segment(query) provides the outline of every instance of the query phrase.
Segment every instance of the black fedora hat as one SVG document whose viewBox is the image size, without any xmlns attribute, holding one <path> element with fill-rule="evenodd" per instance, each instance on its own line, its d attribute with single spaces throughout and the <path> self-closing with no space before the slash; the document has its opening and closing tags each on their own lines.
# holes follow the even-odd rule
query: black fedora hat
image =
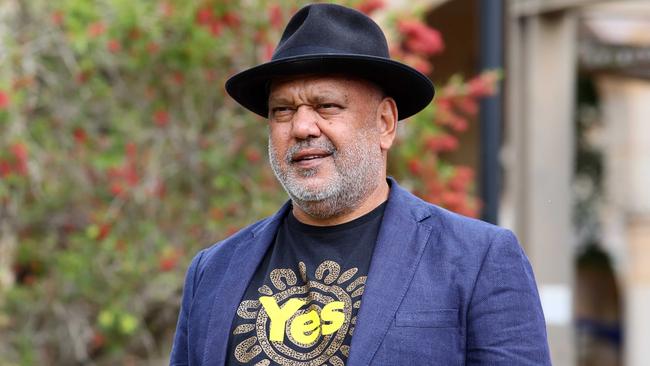
<svg viewBox="0 0 650 366">
<path fill-rule="evenodd" d="M 377 24 L 371 19 L 359 11 L 334 4 L 311 4 L 300 9 L 290 20 L 272 57 L 271 61 L 251 68 L 234 75 L 226 83 L 226 89 L 230 96 L 247 109 L 265 118 L 268 116 L 268 87 L 271 80 L 277 77 L 306 74 L 339 73 L 354 75 L 373 82 L 382 88 L 387 95 L 395 99 L 398 110 L 398 119 L 404 119 L 420 111 L 430 103 L 434 94 L 434 88 L 428 77 L 411 67 L 390 59 L 386 38 Z"/>
</svg>

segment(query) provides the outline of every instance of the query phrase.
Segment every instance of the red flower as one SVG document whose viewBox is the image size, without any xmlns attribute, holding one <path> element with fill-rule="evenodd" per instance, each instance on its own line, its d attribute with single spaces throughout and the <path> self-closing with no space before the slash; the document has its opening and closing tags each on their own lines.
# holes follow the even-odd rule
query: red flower
<svg viewBox="0 0 650 366">
<path fill-rule="evenodd" d="M 468 123 L 466 119 L 456 115 L 453 115 L 449 122 L 450 127 L 455 131 L 459 132 L 463 132 L 467 130 L 468 128 Z"/>
<path fill-rule="evenodd" d="M 100 332 L 99 331 L 95 331 L 91 340 L 91 349 L 94 350 L 98 350 L 102 348 L 105 344 L 106 343 L 106 339 L 104 335 Z"/>
<path fill-rule="evenodd" d="M 236 13 L 232 12 L 229 11 L 224 14 L 223 15 L 221 19 L 228 27 L 234 28 L 238 28 L 241 24 L 241 18 Z"/>
<path fill-rule="evenodd" d="M 102 240 L 107 237 L 110 232 L 111 228 L 111 225 L 108 223 L 103 223 L 99 225 L 99 232 L 97 238 L 97 240 Z"/>
<path fill-rule="evenodd" d="M 12 167 L 10 163 L 8 161 L 4 160 L 0 160 L 0 178 L 3 178 L 9 175 L 12 171 Z"/>
<path fill-rule="evenodd" d="M 53 12 L 52 11 L 51 18 L 52 23 L 58 26 L 60 26 L 63 22 L 63 12 L 59 10 L 57 10 Z"/>
<path fill-rule="evenodd" d="M 26 145 L 22 142 L 15 142 L 10 148 L 10 150 L 18 162 L 19 161 L 26 161 L 28 153 Z"/>
<path fill-rule="evenodd" d="M 93 37 L 97 37 L 103 34 L 106 30 L 106 24 L 101 21 L 97 21 L 92 23 L 88 26 L 88 32 L 89 36 Z"/>
<path fill-rule="evenodd" d="M 220 36 L 222 29 L 223 26 L 221 22 L 217 20 L 210 22 L 209 27 L 210 33 L 215 37 L 216 37 Z"/>
<path fill-rule="evenodd" d="M 110 188 L 109 187 L 110 192 L 113 196 L 120 197 L 124 195 L 125 191 L 124 187 L 122 183 L 118 181 L 115 181 L 111 183 Z"/>
<path fill-rule="evenodd" d="M 415 175 L 419 175 L 422 171 L 422 165 L 420 161 L 414 158 L 411 158 L 407 163 L 410 172 Z"/>
<path fill-rule="evenodd" d="M 442 134 L 434 136 L 428 138 L 425 143 L 426 147 L 433 152 L 441 152 L 452 151 L 458 148 L 458 140 L 454 136 L 447 134 Z"/>
<path fill-rule="evenodd" d="M 87 140 L 87 135 L 86 131 L 82 128 L 80 127 L 78 127 L 74 129 L 73 134 L 74 138 L 77 143 L 82 144 L 86 142 Z"/>
<path fill-rule="evenodd" d="M 177 71 L 172 74 L 172 78 L 175 84 L 176 83 L 178 85 L 182 85 L 184 82 L 185 78 L 182 72 L 181 71 Z"/>
<path fill-rule="evenodd" d="M 441 197 L 443 205 L 453 210 L 454 209 L 462 205 L 463 201 L 463 196 L 461 193 L 450 191 L 446 191 L 448 192 L 443 192 Z"/>
<path fill-rule="evenodd" d="M 473 97 L 482 97 L 491 95 L 495 93 L 494 84 L 495 83 L 482 75 L 480 75 L 470 80 L 467 84 L 468 88 L 468 94 Z"/>
<path fill-rule="evenodd" d="M 132 187 L 137 185 L 139 182 L 139 178 L 135 164 L 132 163 L 125 167 L 124 172 L 124 178 L 128 185 Z"/>
<path fill-rule="evenodd" d="M 10 101 L 9 96 L 5 91 L 1 90 L 0 91 L 0 110 L 7 109 L 8 106 Z"/>
<path fill-rule="evenodd" d="M 153 117 L 154 121 L 157 126 L 163 127 L 167 125 L 169 121 L 169 114 L 167 111 L 163 109 L 158 109 L 160 110 L 155 111 Z"/>
<path fill-rule="evenodd" d="M 122 47 L 120 42 L 119 41 L 115 39 L 112 39 L 108 41 L 107 47 L 110 52 L 115 53 L 116 53 L 120 51 Z"/>
<path fill-rule="evenodd" d="M 283 26 L 283 21 L 284 23 L 282 9 L 280 5 L 276 4 L 271 6 L 268 10 L 268 15 L 271 26 L 276 29 L 281 29 Z"/>
<path fill-rule="evenodd" d="M 398 28 L 405 38 L 405 47 L 412 52 L 418 53 L 426 55 L 431 55 L 439 53 L 444 50 L 444 44 L 440 32 L 417 20 L 401 20 L 398 24 Z"/>
<path fill-rule="evenodd" d="M 200 25 L 209 25 L 214 19 L 214 15 L 213 10 L 207 7 L 202 7 L 204 8 L 200 8 L 197 12 L 195 21 Z"/>
<path fill-rule="evenodd" d="M 253 148 L 250 148 L 246 150 L 245 155 L 246 159 L 251 163 L 255 163 L 259 162 L 261 158 L 261 154 L 258 150 Z"/>
<path fill-rule="evenodd" d="M 432 64 L 426 59 L 416 54 L 404 54 L 403 57 L 405 63 L 411 66 L 422 73 L 426 75 L 431 73 L 433 69 Z"/>
<path fill-rule="evenodd" d="M 385 4 L 383 0 L 365 0 L 357 6 L 357 9 L 362 12 L 368 15 L 379 9 L 384 8 Z"/>
<path fill-rule="evenodd" d="M 463 166 L 456 167 L 454 175 L 447 182 L 450 189 L 457 192 L 463 192 L 467 190 L 469 186 L 472 182 L 474 178 L 474 174 L 471 168 Z"/>
<path fill-rule="evenodd" d="M 177 261 L 177 259 L 172 257 L 161 257 L 159 260 L 159 267 L 160 271 L 165 272 L 171 271 L 175 268 Z"/>
<path fill-rule="evenodd" d="M 266 62 L 267 61 L 271 60 L 275 50 L 275 46 L 272 43 L 268 42 L 264 45 L 264 51 L 263 58 Z"/>
<path fill-rule="evenodd" d="M 79 72 L 76 76 L 76 80 L 78 84 L 83 84 L 87 82 L 91 75 L 91 71 L 87 70 L 86 70 Z"/>
<path fill-rule="evenodd" d="M 181 251 L 174 249 L 169 248 L 165 248 L 159 257 L 159 267 L 160 271 L 165 272 L 173 270 L 177 265 L 178 261 L 181 256 Z"/>
<path fill-rule="evenodd" d="M 457 100 L 456 99 L 456 104 L 460 110 L 461 110 L 465 113 L 471 116 L 476 115 L 478 111 L 478 105 L 475 99 L 471 97 L 464 97 Z"/>
</svg>

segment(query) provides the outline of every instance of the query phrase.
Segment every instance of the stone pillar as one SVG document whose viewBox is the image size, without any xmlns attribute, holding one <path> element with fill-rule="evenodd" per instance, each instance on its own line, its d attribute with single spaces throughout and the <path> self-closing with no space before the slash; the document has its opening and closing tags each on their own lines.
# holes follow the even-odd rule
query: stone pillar
<svg viewBox="0 0 650 366">
<path fill-rule="evenodd" d="M 512 227 L 519 237 L 530 259 L 535 272 L 546 318 L 553 366 L 575 365 L 575 350 L 572 319 L 572 303 L 574 240 L 571 217 L 572 201 L 571 187 L 574 159 L 574 91 L 576 60 L 576 17 L 571 11 L 526 15 L 511 14 L 507 30 L 509 38 L 506 71 L 507 127 L 504 154 L 505 182 L 501 225 Z"/>
<path fill-rule="evenodd" d="M 650 81 L 612 76 L 602 76 L 597 79 L 605 128 L 604 138 L 605 152 L 605 172 L 604 243 L 614 259 L 615 267 L 623 283 L 625 308 L 624 317 L 624 358 L 626 366 L 638 366 L 647 365 L 650 358 L 650 348 L 647 343 L 650 338 L 650 258 L 650 107 Z"/>
</svg>

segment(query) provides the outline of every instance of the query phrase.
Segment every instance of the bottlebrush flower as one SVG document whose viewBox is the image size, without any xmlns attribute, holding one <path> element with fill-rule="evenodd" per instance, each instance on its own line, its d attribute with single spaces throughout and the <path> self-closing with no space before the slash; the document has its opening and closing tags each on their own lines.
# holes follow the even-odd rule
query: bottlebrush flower
<svg viewBox="0 0 650 366">
<path fill-rule="evenodd" d="M 63 12 L 59 10 L 57 10 L 51 13 L 51 19 L 52 23 L 58 26 L 62 25 L 63 23 L 64 15 L 63 17 Z"/>
<path fill-rule="evenodd" d="M 282 8 L 279 5 L 275 4 L 277 5 L 272 5 L 268 10 L 268 15 L 271 26 L 276 29 L 281 29 L 283 26 L 284 21 L 283 18 Z"/>
<path fill-rule="evenodd" d="M 202 7 L 204 8 L 201 8 L 197 11 L 195 21 L 197 24 L 206 26 L 210 24 L 214 19 L 214 14 L 212 9 L 206 7 Z"/>
<path fill-rule="evenodd" d="M 426 55 L 432 55 L 440 53 L 444 50 L 444 44 L 440 32 L 430 27 L 418 20 L 402 20 L 398 22 L 398 29 L 404 36 L 404 45 L 409 51 Z"/>
<path fill-rule="evenodd" d="M 182 253 L 180 250 L 169 247 L 164 248 L 159 256 L 159 270 L 163 272 L 170 271 L 174 269 L 177 266 L 178 262 L 182 255 Z"/>
<path fill-rule="evenodd" d="M 215 37 L 219 37 L 221 33 L 223 26 L 223 24 L 218 20 L 214 20 L 216 21 L 212 21 L 208 26 L 210 33 Z"/>
<path fill-rule="evenodd" d="M 22 142 L 16 142 L 9 148 L 13 156 L 14 154 L 15 161 L 14 170 L 20 175 L 27 175 L 27 165 L 28 155 L 27 146 Z"/>
<path fill-rule="evenodd" d="M 247 148 L 245 152 L 245 157 L 248 162 L 252 163 L 256 163 L 260 161 L 261 159 L 261 155 L 259 151 L 257 149 L 253 148 Z"/>
<path fill-rule="evenodd" d="M 117 52 L 121 51 L 122 47 L 120 42 L 119 41 L 115 39 L 112 39 L 108 41 L 107 46 L 108 50 L 113 53 L 117 53 Z"/>
<path fill-rule="evenodd" d="M 75 141 L 79 144 L 84 144 L 87 140 L 87 135 L 86 131 L 82 128 L 78 127 L 74 129 L 73 134 Z"/>
<path fill-rule="evenodd" d="M 429 61 L 422 57 L 418 55 L 414 54 L 408 54 L 404 56 L 404 60 L 407 64 L 411 66 L 420 72 L 426 75 L 431 73 L 433 69 L 432 65 Z"/>
<path fill-rule="evenodd" d="M 454 175 L 449 179 L 447 183 L 450 189 L 457 192 L 463 192 L 467 190 L 472 182 L 474 178 L 474 173 L 472 169 L 468 167 L 463 166 L 459 166 L 455 168 Z"/>
<path fill-rule="evenodd" d="M 435 153 L 440 152 L 452 151 L 458 148 L 458 140 L 454 136 L 447 134 L 442 134 L 429 137 L 425 143 L 426 147 Z"/>
<path fill-rule="evenodd" d="M 227 11 L 221 18 L 222 22 L 226 25 L 231 28 L 238 28 L 241 24 L 241 19 L 239 15 L 231 11 Z"/>
<path fill-rule="evenodd" d="M 422 163 L 418 160 L 414 158 L 408 160 L 407 164 L 410 172 L 415 175 L 419 175 L 422 171 Z"/>
<path fill-rule="evenodd" d="M 106 30 L 106 26 L 104 22 L 100 21 L 98 21 L 91 23 L 88 27 L 88 33 L 90 37 L 97 37 L 103 34 Z"/>
<path fill-rule="evenodd" d="M 468 89 L 468 94 L 472 97 L 476 98 L 492 95 L 496 92 L 495 91 L 496 78 L 490 74 L 482 74 L 468 81 L 467 85 Z"/>
<path fill-rule="evenodd" d="M 13 170 L 11 165 L 8 161 L 4 160 L 0 160 L 0 178 L 3 178 L 11 174 L 12 170 Z"/>
<path fill-rule="evenodd" d="M 8 93 L 2 90 L 0 90 L 0 110 L 8 109 L 7 108 L 8 106 L 10 101 Z"/>
<path fill-rule="evenodd" d="M 379 9 L 384 8 L 385 4 L 383 0 L 364 0 L 364 1 L 360 3 L 357 7 L 357 9 L 365 14 L 369 15 Z"/>
<path fill-rule="evenodd" d="M 155 110 L 153 117 L 154 122 L 157 126 L 162 127 L 166 126 L 168 124 L 169 120 L 169 114 L 166 110 L 160 109 L 156 111 Z"/>
<path fill-rule="evenodd" d="M 264 52 L 263 57 L 264 61 L 270 61 L 273 55 L 275 50 L 275 46 L 271 43 L 269 42 L 264 45 Z"/>
</svg>

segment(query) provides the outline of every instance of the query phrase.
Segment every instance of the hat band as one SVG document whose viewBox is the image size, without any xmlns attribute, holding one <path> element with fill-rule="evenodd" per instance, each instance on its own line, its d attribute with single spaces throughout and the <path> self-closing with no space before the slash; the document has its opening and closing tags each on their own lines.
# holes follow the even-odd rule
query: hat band
<svg viewBox="0 0 650 366">
<path fill-rule="evenodd" d="M 283 49 L 278 49 L 279 53 L 274 54 L 272 60 L 276 60 L 284 58 L 299 56 L 315 56 L 323 54 L 338 54 L 342 55 L 346 54 L 350 54 L 350 52 L 337 49 L 319 46 L 299 46 Z M 382 57 L 383 56 L 371 55 L 366 56 Z"/>
</svg>

